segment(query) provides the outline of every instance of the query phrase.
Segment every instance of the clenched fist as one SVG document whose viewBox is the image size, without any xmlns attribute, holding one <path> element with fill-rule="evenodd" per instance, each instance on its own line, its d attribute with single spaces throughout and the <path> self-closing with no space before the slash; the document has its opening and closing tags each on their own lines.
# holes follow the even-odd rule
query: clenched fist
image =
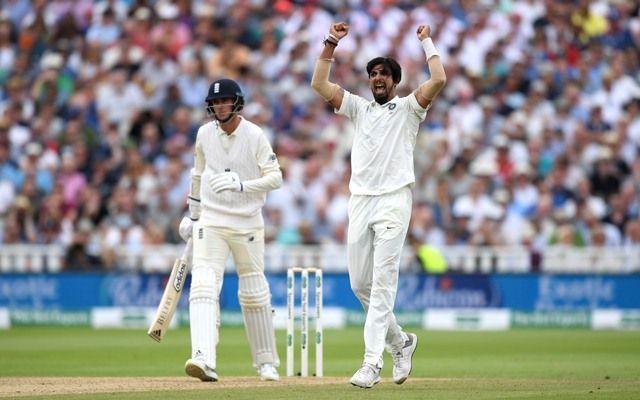
<svg viewBox="0 0 640 400">
<path fill-rule="evenodd" d="M 337 22 L 339 23 L 332 24 L 330 28 L 330 35 L 332 35 L 339 40 L 346 36 L 349 30 L 349 25 L 345 22 Z"/>
<path fill-rule="evenodd" d="M 420 25 L 417 29 L 416 33 L 420 41 L 421 41 L 429 37 L 431 33 L 431 29 L 429 25 Z"/>
</svg>

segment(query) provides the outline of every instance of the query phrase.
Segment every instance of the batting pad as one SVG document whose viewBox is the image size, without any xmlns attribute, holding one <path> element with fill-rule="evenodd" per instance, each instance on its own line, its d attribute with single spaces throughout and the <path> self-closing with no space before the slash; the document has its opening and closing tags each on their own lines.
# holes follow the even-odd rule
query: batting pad
<svg viewBox="0 0 640 400">
<path fill-rule="evenodd" d="M 276 368 L 279 364 L 279 358 L 277 352 L 273 322 L 272 310 L 270 302 L 271 296 L 265 276 L 261 273 L 248 273 L 239 276 L 239 290 L 238 294 L 243 314 L 247 336 L 249 341 L 252 354 L 253 365 L 256 369 L 259 365 L 266 363 L 272 363 Z"/>
<path fill-rule="evenodd" d="M 195 265 L 192 270 L 192 278 L 190 294 L 190 303 L 189 307 L 190 315 L 190 329 L 192 349 L 192 358 L 199 358 L 204 360 L 207 365 L 213 369 L 216 369 L 216 346 L 218 342 L 219 312 L 219 301 L 217 277 L 213 267 Z"/>
</svg>

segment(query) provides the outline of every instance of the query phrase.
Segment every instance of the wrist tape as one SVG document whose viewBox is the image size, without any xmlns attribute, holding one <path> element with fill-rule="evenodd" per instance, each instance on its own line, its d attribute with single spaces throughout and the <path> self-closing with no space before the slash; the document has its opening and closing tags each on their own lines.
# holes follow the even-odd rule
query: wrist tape
<svg viewBox="0 0 640 400">
<path fill-rule="evenodd" d="M 427 37 L 427 38 L 421 41 L 422 46 L 426 56 L 427 61 L 431 58 L 435 56 L 440 56 L 432 41 L 431 37 Z"/>
</svg>

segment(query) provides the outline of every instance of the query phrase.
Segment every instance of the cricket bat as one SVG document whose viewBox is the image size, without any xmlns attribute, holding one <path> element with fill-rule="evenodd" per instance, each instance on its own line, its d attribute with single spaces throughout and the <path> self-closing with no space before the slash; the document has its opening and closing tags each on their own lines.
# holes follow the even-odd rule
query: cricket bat
<svg viewBox="0 0 640 400">
<path fill-rule="evenodd" d="M 187 242 L 181 257 L 175 260 L 170 276 L 165 288 L 154 319 L 151 324 L 147 334 L 159 343 L 168 329 L 180 299 L 181 293 L 185 283 L 192 257 L 192 239 L 190 238 Z"/>
</svg>

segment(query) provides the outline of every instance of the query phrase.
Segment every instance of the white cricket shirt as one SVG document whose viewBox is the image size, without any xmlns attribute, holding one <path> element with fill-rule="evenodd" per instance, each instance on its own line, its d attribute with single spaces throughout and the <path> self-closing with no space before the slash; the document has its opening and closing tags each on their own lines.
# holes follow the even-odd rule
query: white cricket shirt
<svg viewBox="0 0 640 400">
<path fill-rule="evenodd" d="M 421 107 L 412 93 L 405 97 L 395 97 L 384 105 L 364 99 L 345 90 L 341 106 L 336 112 L 349 118 L 355 125 L 355 133 L 351 156 L 352 173 L 349 188 L 353 195 L 378 195 L 393 192 L 407 185 L 412 186 L 415 182 L 413 155 L 419 125 L 426 117 L 427 109 Z"/>
<path fill-rule="evenodd" d="M 210 122 L 200 127 L 196 138 L 194 175 L 201 175 L 200 194 L 202 211 L 200 221 L 204 224 L 214 226 L 223 226 L 235 228 L 251 228 L 262 227 L 264 224 L 261 210 L 266 198 L 266 192 L 281 187 L 282 177 L 279 164 L 270 144 L 260 127 L 243 118 L 236 130 L 229 135 L 220 129 L 217 123 Z M 227 170 L 237 172 L 244 187 L 244 192 L 225 191 L 216 194 L 210 187 L 210 178 Z"/>
</svg>

